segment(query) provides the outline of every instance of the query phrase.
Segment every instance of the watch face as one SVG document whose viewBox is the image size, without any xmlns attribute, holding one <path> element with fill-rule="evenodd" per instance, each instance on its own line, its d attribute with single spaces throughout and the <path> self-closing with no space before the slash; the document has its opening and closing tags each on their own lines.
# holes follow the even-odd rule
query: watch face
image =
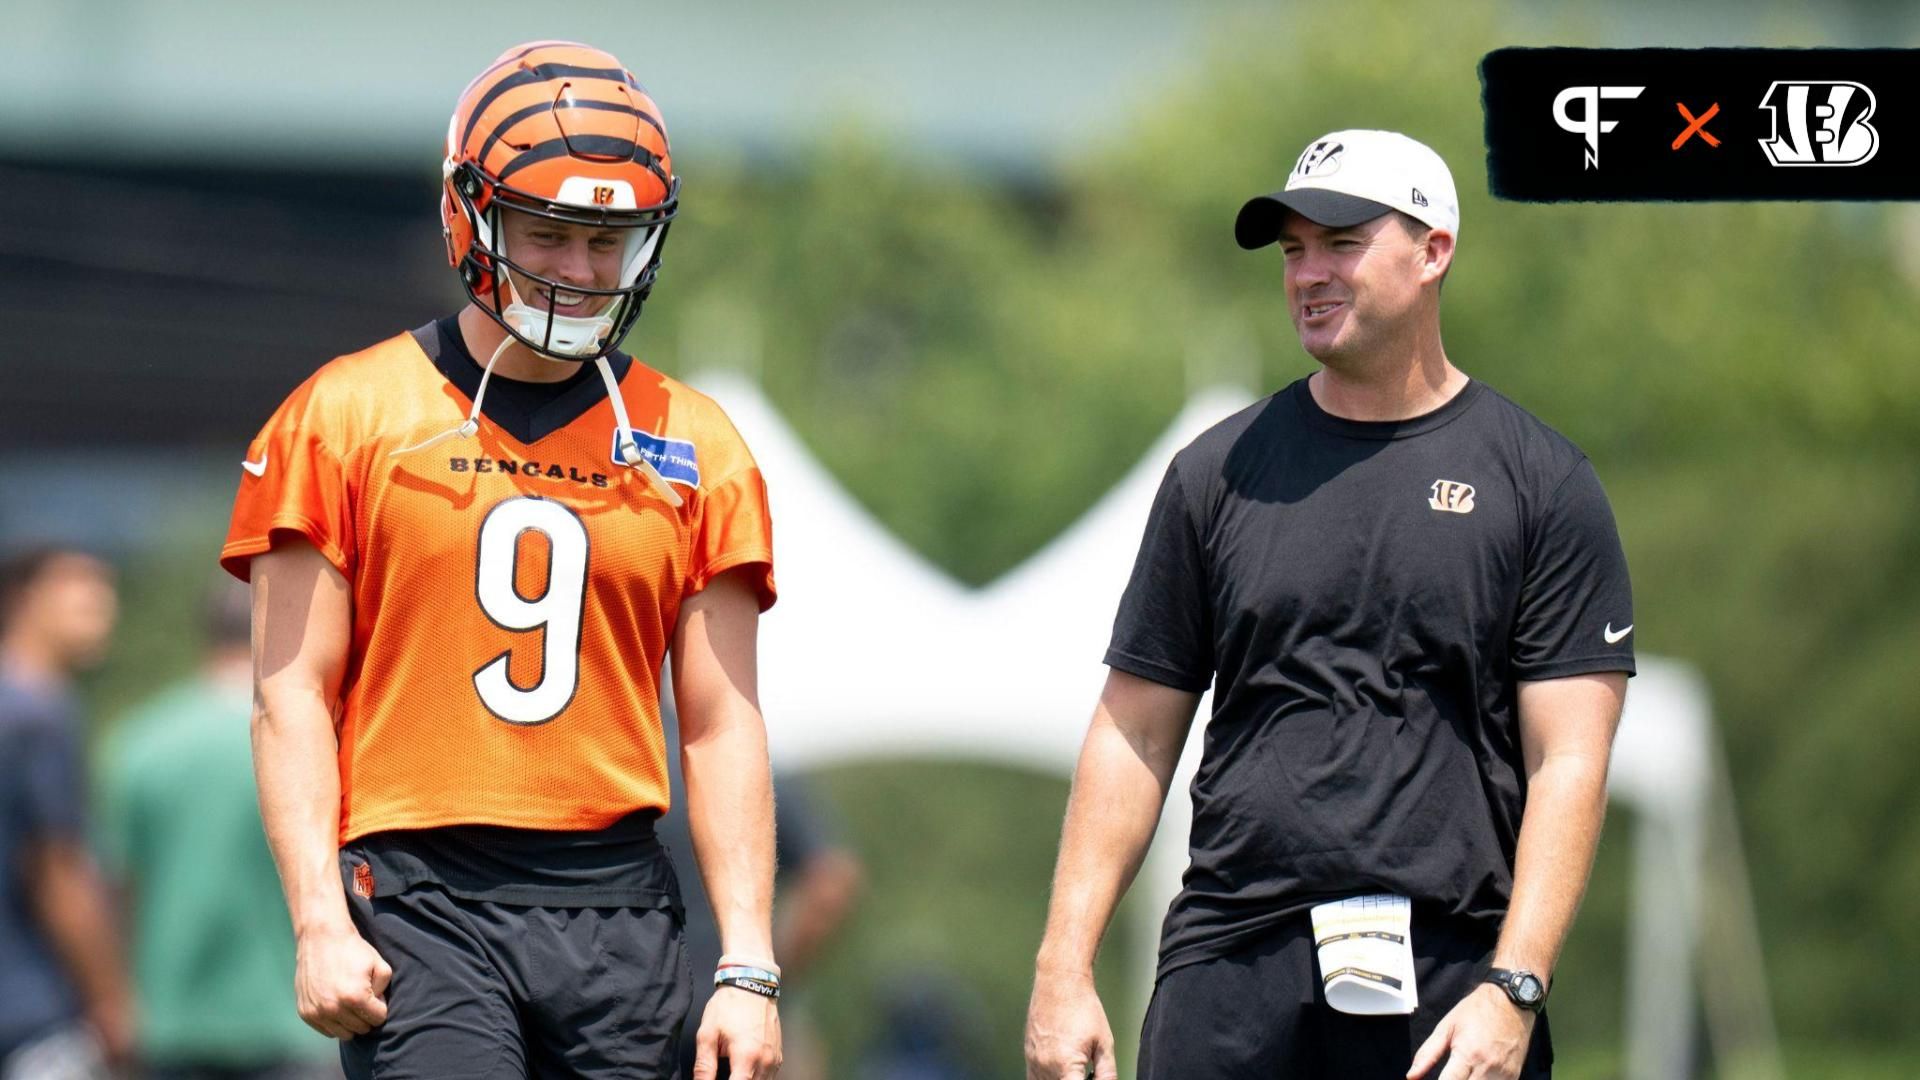
<svg viewBox="0 0 1920 1080">
<path fill-rule="evenodd" d="M 1523 1003 L 1531 1005 L 1540 1001 L 1542 997 L 1542 986 L 1538 978 L 1530 974 L 1521 973 L 1514 981 L 1514 989 L 1518 997 Z"/>
</svg>

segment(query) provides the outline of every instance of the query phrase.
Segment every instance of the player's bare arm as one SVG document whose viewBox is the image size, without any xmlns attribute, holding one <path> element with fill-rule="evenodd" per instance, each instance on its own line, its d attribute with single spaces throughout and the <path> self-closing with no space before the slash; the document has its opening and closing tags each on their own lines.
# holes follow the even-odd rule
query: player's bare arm
<svg viewBox="0 0 1920 1080">
<path fill-rule="evenodd" d="M 253 752 L 264 827 L 283 886 L 297 940 L 296 995 L 302 1020 L 334 1039 L 363 1034 L 386 1020 L 385 990 L 391 969 L 357 932 L 349 916 L 337 861 L 340 795 L 334 715 L 351 634 L 351 595 L 345 578 L 312 544 L 291 539 L 254 558 L 251 565 L 255 655 L 255 703 L 252 721 Z"/>
<path fill-rule="evenodd" d="M 1518 716 L 1529 787 L 1519 835 L 1511 901 L 1494 956 L 1494 968 L 1531 971 L 1548 983 L 1588 882 L 1606 810 L 1606 779 L 1612 743 L 1624 701 L 1627 677 L 1623 671 L 1519 683 Z M 1486 983 L 1456 1005 L 1417 1053 L 1407 1076 L 1424 1077 L 1445 1053 L 1452 1052 L 1440 1080 L 1506 1080 L 1519 1074 L 1536 1015 L 1515 1006 L 1498 986 Z"/>
<path fill-rule="evenodd" d="M 1200 696 L 1116 670 L 1110 670 L 1076 766 L 1058 858 L 1045 934 L 1037 960 L 1025 1040 L 1028 1080 L 1081 1080 L 1089 1066 L 1102 1079 L 1117 1077 L 1112 1031 L 1093 986 L 1093 960 L 1120 898 L 1136 874 L 1148 848 Z"/>
<path fill-rule="evenodd" d="M 701 873 L 720 932 L 724 958 L 750 964 L 772 963 L 771 905 L 775 867 L 772 782 L 765 730 L 757 695 L 757 629 L 760 601 L 744 573 L 729 571 L 683 602 L 672 642 L 674 693 L 680 720 L 688 820 Z M 716 991 L 700 1022 L 695 1080 L 712 1080 L 724 1056 L 736 1078 L 760 1080 L 774 1076 L 781 1062 L 781 1037 L 776 1002 L 743 989 L 723 986 Z"/>
</svg>

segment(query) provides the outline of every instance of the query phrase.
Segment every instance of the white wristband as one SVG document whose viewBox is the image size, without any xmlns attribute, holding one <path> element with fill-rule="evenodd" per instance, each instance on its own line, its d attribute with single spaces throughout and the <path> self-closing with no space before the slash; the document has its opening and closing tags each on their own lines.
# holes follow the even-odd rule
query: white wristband
<svg viewBox="0 0 1920 1080">
<path fill-rule="evenodd" d="M 744 966 L 768 970 L 778 976 L 781 971 L 780 966 L 770 960 L 751 957 L 740 954 L 725 954 L 720 958 L 716 967 Z"/>
</svg>

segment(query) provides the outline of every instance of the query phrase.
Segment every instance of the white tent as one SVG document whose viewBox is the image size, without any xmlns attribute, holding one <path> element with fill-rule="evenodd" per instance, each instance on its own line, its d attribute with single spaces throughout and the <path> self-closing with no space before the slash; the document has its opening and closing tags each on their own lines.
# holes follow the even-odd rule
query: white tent
<svg viewBox="0 0 1920 1080">
<path fill-rule="evenodd" d="M 831 478 L 752 382 L 724 373 L 693 380 L 723 405 L 758 458 L 772 493 L 780 606 L 761 627 L 760 682 L 774 759 L 784 769 L 804 769 L 851 760 L 919 756 L 961 757 L 1070 773 L 1105 671 L 1101 664 L 1114 612 L 1162 473 L 1176 449 L 1251 400 L 1242 392 L 1218 389 L 1196 395 L 1139 463 L 1076 524 L 1024 564 L 984 590 L 966 590 L 892 537 Z M 1614 752 L 1611 794 L 1638 812 L 1627 1011 L 1629 1076 L 1661 1079 L 1692 1075 L 1694 996 L 1691 962 L 1697 956 L 1715 751 L 1705 687 L 1685 665 L 1642 657 Z M 1204 720 L 1196 722 L 1136 892 L 1144 891 L 1147 911 L 1162 912 L 1179 886 L 1192 811 L 1188 794 Z M 1740 1031 L 1749 1045 L 1715 1047 L 1723 1061 L 1736 1056 L 1777 1075 L 1764 997 L 1727 1004 L 1718 979 L 1703 982 L 1709 1019 L 1746 1011 L 1709 1031 Z M 1157 916 L 1139 925 L 1142 992 L 1150 985 L 1159 929 Z M 1758 973 L 1757 945 L 1715 962 Z M 1713 914 L 1752 923 L 1743 881 L 1733 911 Z"/>
</svg>

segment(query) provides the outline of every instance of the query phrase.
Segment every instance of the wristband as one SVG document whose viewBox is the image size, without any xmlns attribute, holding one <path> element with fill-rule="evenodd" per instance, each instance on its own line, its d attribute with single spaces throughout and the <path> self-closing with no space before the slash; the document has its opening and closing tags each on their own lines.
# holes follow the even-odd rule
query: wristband
<svg viewBox="0 0 1920 1080">
<path fill-rule="evenodd" d="M 716 988 L 726 986 L 742 989 L 771 1000 L 778 1000 L 782 992 L 778 975 L 767 970 L 735 965 L 719 968 L 713 981 Z"/>
<path fill-rule="evenodd" d="M 781 972 L 780 966 L 772 961 L 739 954 L 730 953 L 722 955 L 718 961 L 717 966 L 721 968 L 737 966 L 743 966 L 761 969 L 771 972 L 777 980 Z"/>
</svg>

